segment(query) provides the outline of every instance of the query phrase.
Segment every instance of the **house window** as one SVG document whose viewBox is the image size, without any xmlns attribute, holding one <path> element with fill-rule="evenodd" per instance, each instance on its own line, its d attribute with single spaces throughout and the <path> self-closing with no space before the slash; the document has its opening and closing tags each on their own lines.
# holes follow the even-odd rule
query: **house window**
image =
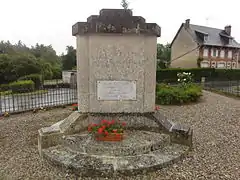
<svg viewBox="0 0 240 180">
<path fill-rule="evenodd" d="M 201 68 L 208 68 L 209 67 L 209 63 L 207 62 L 201 62 Z"/>
<path fill-rule="evenodd" d="M 225 52 L 226 51 L 222 50 L 220 52 L 220 57 L 223 58 L 225 57 Z"/>
<path fill-rule="evenodd" d="M 217 68 L 225 68 L 225 62 L 218 62 L 217 64 Z"/>
<path fill-rule="evenodd" d="M 236 63 L 234 61 L 232 64 L 232 68 L 236 68 Z"/>
<path fill-rule="evenodd" d="M 218 50 L 216 49 L 212 49 L 212 57 L 218 57 Z"/>
<path fill-rule="evenodd" d="M 228 52 L 228 58 L 231 59 L 232 59 L 232 51 L 230 49 Z"/>
<path fill-rule="evenodd" d="M 230 69 L 231 67 L 231 62 L 227 62 L 227 68 Z"/>
<path fill-rule="evenodd" d="M 208 57 L 208 48 L 204 48 L 203 55 L 204 57 Z"/>
<path fill-rule="evenodd" d="M 204 42 L 206 42 L 208 40 L 208 36 L 206 34 L 204 37 Z"/>
</svg>

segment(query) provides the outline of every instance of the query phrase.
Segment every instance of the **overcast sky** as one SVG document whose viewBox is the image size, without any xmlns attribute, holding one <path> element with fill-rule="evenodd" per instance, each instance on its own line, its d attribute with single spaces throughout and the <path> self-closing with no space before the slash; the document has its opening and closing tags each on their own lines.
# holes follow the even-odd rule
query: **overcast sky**
<svg viewBox="0 0 240 180">
<path fill-rule="evenodd" d="M 75 48 L 75 38 L 71 34 L 71 28 L 73 24 L 79 21 L 86 21 L 87 16 L 98 14 L 100 9 L 105 8 L 121 8 L 120 4 L 121 0 L 0 0 L 0 40 L 8 40 L 13 43 L 15 43 L 19 40 L 29 46 L 34 45 L 38 42 L 47 45 L 51 44 L 57 52 L 59 54 L 65 51 L 65 47 L 72 44 Z M 236 0 L 221 1 L 213 0 L 141 0 L 129 0 L 130 6 L 133 10 L 133 15 L 143 16 L 147 22 L 157 23 L 162 29 L 162 34 L 160 38 L 158 38 L 158 42 L 163 43 L 171 42 L 181 24 L 185 19 L 190 18 L 192 24 L 205 25 L 218 28 L 224 28 L 224 26 L 229 24 L 232 25 L 232 34 L 238 42 L 240 39 L 240 19 L 239 21 L 240 3 Z"/>
</svg>

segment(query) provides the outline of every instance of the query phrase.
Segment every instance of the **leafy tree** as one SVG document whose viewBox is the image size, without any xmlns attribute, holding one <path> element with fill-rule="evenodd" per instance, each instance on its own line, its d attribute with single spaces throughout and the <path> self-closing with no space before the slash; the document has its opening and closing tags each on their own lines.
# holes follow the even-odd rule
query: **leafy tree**
<svg viewBox="0 0 240 180">
<path fill-rule="evenodd" d="M 41 65 L 36 59 L 34 56 L 26 55 L 13 55 L 4 54 L 0 55 L 0 83 L 6 83 L 17 80 L 19 77 L 24 76 L 30 74 L 38 73 L 39 75 L 41 72 Z"/>
<path fill-rule="evenodd" d="M 67 46 L 66 51 L 67 51 L 66 55 L 62 55 L 62 64 L 63 70 L 72 70 L 76 65 L 76 49 L 73 49 L 75 48 L 71 46 Z"/>
<path fill-rule="evenodd" d="M 166 45 L 161 44 L 157 44 L 157 68 L 163 69 L 168 67 L 170 65 L 171 51 L 170 44 L 167 43 Z"/>
<path fill-rule="evenodd" d="M 1 41 L 0 44 L 0 84 L 5 83 L 9 83 L 9 82 L 17 80 L 19 77 L 31 74 L 41 74 L 46 79 L 50 79 L 56 77 L 61 78 L 61 73 L 62 69 L 61 58 L 57 55 L 55 51 L 50 44 L 48 47 L 42 44 L 37 44 L 29 48 L 25 44 L 20 41 L 15 44 L 11 44 L 8 40 L 7 42 Z"/>
</svg>

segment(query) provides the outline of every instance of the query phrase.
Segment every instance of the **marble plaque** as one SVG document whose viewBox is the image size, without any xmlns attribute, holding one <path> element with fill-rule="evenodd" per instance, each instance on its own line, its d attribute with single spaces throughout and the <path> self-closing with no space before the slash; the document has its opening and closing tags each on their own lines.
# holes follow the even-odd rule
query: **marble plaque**
<svg viewBox="0 0 240 180">
<path fill-rule="evenodd" d="M 136 100 L 136 81 L 97 81 L 97 96 L 98 100 L 114 101 L 131 100 Z"/>
</svg>

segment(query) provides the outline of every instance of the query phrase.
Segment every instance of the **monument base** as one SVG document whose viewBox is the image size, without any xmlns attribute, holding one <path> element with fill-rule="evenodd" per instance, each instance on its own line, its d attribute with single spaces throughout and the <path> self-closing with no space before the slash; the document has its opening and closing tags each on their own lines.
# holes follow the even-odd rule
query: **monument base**
<svg viewBox="0 0 240 180">
<path fill-rule="evenodd" d="M 79 176 L 88 176 L 97 177 L 101 176 L 106 177 L 112 177 L 116 175 L 135 175 L 139 173 L 143 173 L 161 168 L 170 163 L 180 159 L 189 151 L 192 145 L 192 129 L 184 127 L 178 124 L 175 124 L 169 121 L 157 111 L 153 113 L 128 113 L 130 114 L 122 113 L 84 113 L 74 112 L 67 118 L 49 127 L 43 128 L 39 130 L 38 144 L 39 152 L 42 158 L 56 165 L 63 167 Z M 126 132 L 127 136 L 120 142 L 109 142 L 97 141 L 94 136 L 93 136 L 87 132 L 87 128 L 90 123 L 99 123 L 102 119 L 111 120 L 113 119 L 126 122 Z"/>
</svg>

